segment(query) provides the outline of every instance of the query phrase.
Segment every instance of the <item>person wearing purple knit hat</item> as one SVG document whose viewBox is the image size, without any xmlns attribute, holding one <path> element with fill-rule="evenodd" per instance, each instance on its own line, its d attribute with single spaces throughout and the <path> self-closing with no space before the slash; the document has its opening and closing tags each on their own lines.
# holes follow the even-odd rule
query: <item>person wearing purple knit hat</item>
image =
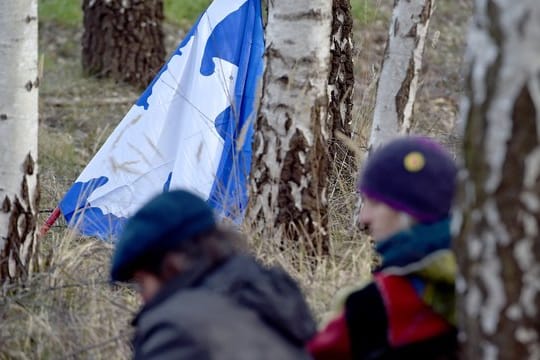
<svg viewBox="0 0 540 360">
<path fill-rule="evenodd" d="M 457 346 L 455 322 L 455 299 L 454 288 L 456 269 L 455 258 L 450 248 L 450 211 L 455 191 L 457 168 L 453 160 L 443 147 L 428 138 L 411 136 L 394 140 L 374 152 L 367 161 L 361 173 L 357 189 L 364 200 L 359 218 L 360 226 L 368 230 L 373 238 L 382 262 L 374 271 L 372 282 L 347 296 L 342 313 L 311 340 L 308 347 L 315 360 L 376 359 L 452 359 L 456 357 Z"/>
</svg>

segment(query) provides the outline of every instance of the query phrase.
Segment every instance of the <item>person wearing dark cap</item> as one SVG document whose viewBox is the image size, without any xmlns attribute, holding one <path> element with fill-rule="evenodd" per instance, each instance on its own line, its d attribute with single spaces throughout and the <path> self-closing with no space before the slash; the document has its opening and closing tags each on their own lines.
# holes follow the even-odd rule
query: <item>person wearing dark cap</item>
<svg viewBox="0 0 540 360">
<path fill-rule="evenodd" d="M 304 345 L 315 333 L 315 323 L 296 283 L 281 269 L 262 267 L 251 257 L 240 252 L 235 240 L 237 234 L 220 229 L 216 223 L 211 208 L 200 198 L 186 191 L 177 190 L 161 194 L 142 207 L 127 223 L 116 245 L 112 262 L 111 277 L 113 281 L 134 281 L 138 285 L 144 304 L 133 323 L 136 329 L 133 345 L 135 359 L 195 359 L 199 360 L 310 359 Z"/>
<path fill-rule="evenodd" d="M 449 215 L 455 189 L 457 168 L 449 154 L 439 145 L 433 141 L 422 137 L 407 137 L 394 140 L 373 153 L 368 159 L 360 177 L 358 190 L 363 198 L 363 206 L 359 215 L 360 226 L 365 227 L 370 231 L 382 260 L 380 265 L 374 270 L 372 281 L 347 296 L 341 313 L 310 341 L 308 348 L 316 360 L 373 359 L 455 359 L 457 354 L 457 344 L 455 322 L 455 299 L 454 288 L 456 269 L 455 257 L 450 249 L 450 222 Z"/>
</svg>

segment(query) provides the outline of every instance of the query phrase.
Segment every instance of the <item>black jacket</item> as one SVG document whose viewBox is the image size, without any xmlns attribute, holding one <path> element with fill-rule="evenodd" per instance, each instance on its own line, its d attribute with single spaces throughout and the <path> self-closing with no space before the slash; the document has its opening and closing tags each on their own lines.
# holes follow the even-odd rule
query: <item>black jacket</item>
<svg viewBox="0 0 540 360">
<path fill-rule="evenodd" d="M 304 349 L 304 344 L 315 333 L 315 324 L 299 289 L 294 281 L 282 270 L 263 268 L 251 258 L 244 256 L 234 256 L 218 267 L 210 268 L 202 266 L 168 284 L 153 300 L 144 307 L 133 322 L 137 329 L 133 343 L 136 359 L 252 360 L 257 359 L 310 359 Z"/>
</svg>

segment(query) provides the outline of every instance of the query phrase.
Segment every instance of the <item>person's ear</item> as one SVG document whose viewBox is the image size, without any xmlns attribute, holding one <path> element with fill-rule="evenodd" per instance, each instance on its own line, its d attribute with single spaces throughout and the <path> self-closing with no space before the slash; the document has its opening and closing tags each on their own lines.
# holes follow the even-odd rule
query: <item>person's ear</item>
<svg viewBox="0 0 540 360">
<path fill-rule="evenodd" d="M 166 254 L 162 262 L 161 271 L 161 278 L 166 281 L 171 279 L 187 271 L 190 265 L 190 262 L 188 258 L 185 254 L 171 252 Z"/>
<path fill-rule="evenodd" d="M 154 274 L 150 272 L 142 270 L 139 270 L 135 272 L 133 279 L 136 285 L 136 289 L 145 303 L 151 300 L 157 293 L 162 286 L 162 282 L 160 278 Z"/>
</svg>

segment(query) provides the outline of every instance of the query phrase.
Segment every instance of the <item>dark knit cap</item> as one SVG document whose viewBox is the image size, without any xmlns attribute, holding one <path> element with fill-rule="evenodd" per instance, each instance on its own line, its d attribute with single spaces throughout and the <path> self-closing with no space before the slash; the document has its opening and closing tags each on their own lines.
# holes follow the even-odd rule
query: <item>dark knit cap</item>
<svg viewBox="0 0 540 360">
<path fill-rule="evenodd" d="M 116 245 L 112 262 L 111 277 L 113 281 L 127 281 L 131 279 L 136 271 L 161 260 L 166 253 L 178 247 L 183 241 L 206 232 L 215 228 L 216 224 L 212 210 L 204 200 L 189 192 L 181 190 L 177 190 L 160 194 L 146 204 L 128 220 L 124 229 Z"/>
<path fill-rule="evenodd" d="M 361 175 L 359 185 L 359 191 L 369 198 L 382 202 L 396 210 L 407 213 L 420 222 L 427 223 L 438 221 L 448 216 L 451 206 L 455 191 L 457 167 L 448 153 L 437 143 L 427 138 L 412 136 L 394 140 L 377 150 L 369 157 Z"/>
</svg>

